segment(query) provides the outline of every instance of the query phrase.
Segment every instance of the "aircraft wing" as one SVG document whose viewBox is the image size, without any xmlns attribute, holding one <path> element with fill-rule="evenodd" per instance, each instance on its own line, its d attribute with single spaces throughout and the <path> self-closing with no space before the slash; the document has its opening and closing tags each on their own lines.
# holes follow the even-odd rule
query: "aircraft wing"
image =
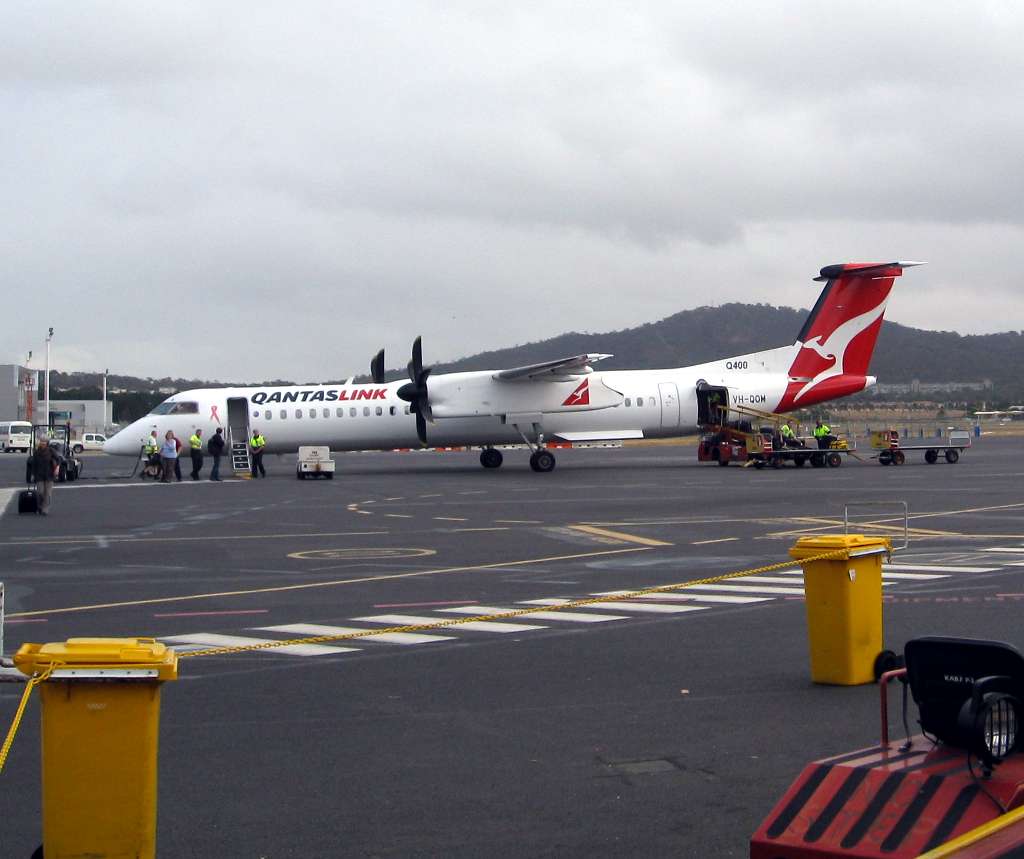
<svg viewBox="0 0 1024 859">
<path fill-rule="evenodd" d="M 545 381 L 564 380 L 564 376 L 591 372 L 590 364 L 613 356 L 609 354 L 595 353 L 589 353 L 571 357 L 504 370 L 493 374 L 492 378 L 499 381 L 509 381 L 527 378 L 534 379 L 540 378 Z"/>
</svg>

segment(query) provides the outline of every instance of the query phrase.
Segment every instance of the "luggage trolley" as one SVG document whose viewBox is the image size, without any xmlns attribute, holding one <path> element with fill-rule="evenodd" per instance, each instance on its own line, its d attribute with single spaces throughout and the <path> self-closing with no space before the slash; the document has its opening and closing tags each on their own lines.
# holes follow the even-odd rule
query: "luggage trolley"
<svg viewBox="0 0 1024 859">
<path fill-rule="evenodd" d="M 871 433 L 871 447 L 878 452 L 872 457 L 877 459 L 880 465 L 901 465 L 906 462 L 906 451 L 924 451 L 925 463 L 934 464 L 938 461 L 941 451 L 946 461 L 951 464 L 957 463 L 963 451 L 972 446 L 970 431 L 952 430 L 945 436 L 931 443 L 913 444 L 905 444 L 900 438 L 899 431 L 894 429 L 881 430 Z"/>
</svg>

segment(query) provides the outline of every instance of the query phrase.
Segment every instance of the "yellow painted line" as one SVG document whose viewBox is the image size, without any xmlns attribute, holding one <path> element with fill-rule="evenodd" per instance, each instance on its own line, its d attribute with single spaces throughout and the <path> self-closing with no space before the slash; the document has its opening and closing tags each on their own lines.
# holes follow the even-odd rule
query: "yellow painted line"
<svg viewBox="0 0 1024 859">
<path fill-rule="evenodd" d="M 89 611 L 94 610 L 182 602 L 216 598 L 232 597 L 313 589 L 371 582 L 395 580 L 416 577 L 558 562 L 644 551 L 650 550 L 643 547 L 598 551 L 585 553 L 508 561 L 485 564 L 460 566 L 404 573 L 289 585 L 220 592 L 196 594 L 84 605 L 11 613 L 6 614 L 8 618 L 31 617 Z"/>
<path fill-rule="evenodd" d="M 703 545 L 727 542 L 740 540 L 736 537 L 729 537 L 725 538 L 714 539 L 699 541 L 692 542 L 691 545 Z"/>
<path fill-rule="evenodd" d="M 965 848 L 983 843 L 988 837 L 992 836 L 1024 819 L 1024 807 L 1019 807 L 1011 811 L 981 825 L 925 853 L 920 855 L 919 859 L 942 859 L 958 855 L 968 855 L 960 852 Z"/>
<path fill-rule="evenodd" d="M 323 532 L 298 534 L 265 534 L 155 537 L 120 537 L 104 535 L 104 539 L 111 543 L 190 542 L 202 541 L 247 540 L 267 539 L 322 538 L 345 536 L 360 536 L 387 535 L 389 531 L 370 531 Z M 43 545 L 63 545 L 83 543 L 94 544 L 97 536 L 77 538 L 70 537 L 47 539 L 16 540 L 0 544 L 9 546 L 28 547 Z"/>
<path fill-rule="evenodd" d="M 616 531 L 600 528 L 590 525 L 570 525 L 569 528 L 575 530 L 593 535 L 617 540 L 622 542 L 635 543 L 646 546 L 670 546 L 674 544 L 667 542 L 638 536 Z"/>
<path fill-rule="evenodd" d="M 475 528 L 454 528 L 450 531 L 454 533 L 479 532 L 487 532 L 511 530 L 509 527 L 477 527 Z"/>
</svg>

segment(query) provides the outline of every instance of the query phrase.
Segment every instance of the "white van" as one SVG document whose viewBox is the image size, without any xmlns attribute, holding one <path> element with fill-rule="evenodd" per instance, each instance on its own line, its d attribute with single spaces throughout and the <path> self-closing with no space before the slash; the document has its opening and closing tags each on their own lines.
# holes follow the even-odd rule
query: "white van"
<svg viewBox="0 0 1024 859">
<path fill-rule="evenodd" d="M 24 421 L 1 421 L 0 426 L 0 451 L 7 452 L 17 451 L 28 452 L 31 445 L 31 435 L 32 427 L 31 423 Z"/>
<path fill-rule="evenodd" d="M 83 433 L 82 439 L 72 444 L 72 449 L 74 453 L 79 454 L 86 450 L 101 450 L 106 439 L 105 435 L 98 433 L 87 433 Z"/>
</svg>

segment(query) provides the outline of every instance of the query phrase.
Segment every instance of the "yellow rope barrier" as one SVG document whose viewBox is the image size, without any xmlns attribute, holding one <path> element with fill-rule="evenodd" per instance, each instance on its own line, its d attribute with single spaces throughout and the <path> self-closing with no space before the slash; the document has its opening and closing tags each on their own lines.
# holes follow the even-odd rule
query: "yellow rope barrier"
<svg viewBox="0 0 1024 859">
<path fill-rule="evenodd" d="M 21 722 L 30 697 L 34 688 L 47 679 L 54 669 L 55 665 L 51 664 L 46 670 L 29 678 L 14 717 L 13 721 L 2 746 L 0 746 L 0 773 L 2 773 L 16 734 Z"/>
<path fill-rule="evenodd" d="M 179 658 L 185 658 L 226 655 L 234 653 L 265 650 L 286 646 L 328 643 L 395 633 L 421 632 L 453 627 L 463 624 L 517 618 L 540 612 L 561 611 L 604 603 L 633 599 L 649 594 L 663 593 L 701 585 L 711 584 L 734 578 L 761 574 L 794 566 L 795 562 L 789 561 L 684 582 L 603 596 L 570 601 L 562 604 L 538 606 L 496 613 L 440 620 L 434 623 L 398 626 L 344 633 L 306 637 L 264 642 L 257 644 L 217 647 L 180 653 Z M 849 550 L 841 549 L 802 559 L 801 564 L 815 561 L 846 557 Z"/>
</svg>

